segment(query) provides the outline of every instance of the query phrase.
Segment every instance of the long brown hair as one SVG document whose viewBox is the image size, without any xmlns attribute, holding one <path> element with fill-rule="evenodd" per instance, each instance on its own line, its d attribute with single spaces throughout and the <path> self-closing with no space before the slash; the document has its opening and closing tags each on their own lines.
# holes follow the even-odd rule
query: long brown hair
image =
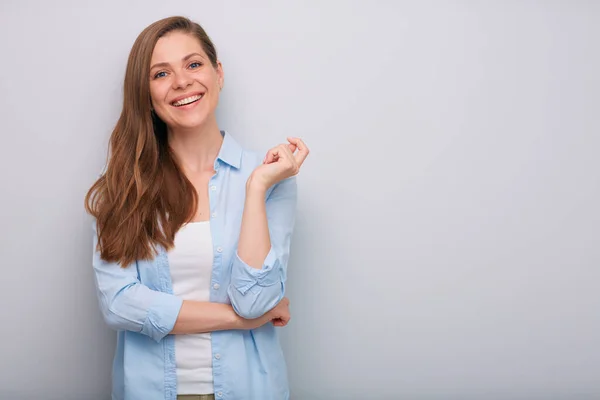
<svg viewBox="0 0 600 400">
<path fill-rule="evenodd" d="M 158 39 L 174 30 L 189 33 L 198 39 L 214 67 L 217 67 L 217 52 L 209 37 L 200 25 L 184 17 L 176 16 L 157 21 L 145 28 L 136 39 L 129 54 L 124 81 L 122 111 L 110 138 L 108 162 L 104 172 L 89 190 L 85 198 L 85 210 L 95 217 L 99 251 L 102 259 L 118 263 L 124 268 L 138 259 L 150 259 L 156 255 L 156 245 L 169 249 L 173 247 L 174 235 L 181 226 L 193 218 L 198 201 L 196 191 L 179 166 L 173 153 L 168 144 L 166 124 L 152 111 L 150 98 L 149 79 L 151 56 Z"/>
</svg>

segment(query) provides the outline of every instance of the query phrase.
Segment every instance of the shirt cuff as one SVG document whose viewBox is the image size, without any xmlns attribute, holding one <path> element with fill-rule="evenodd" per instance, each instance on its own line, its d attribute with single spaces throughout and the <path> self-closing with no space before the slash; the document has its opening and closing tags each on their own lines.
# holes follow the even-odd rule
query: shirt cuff
<svg viewBox="0 0 600 400">
<path fill-rule="evenodd" d="M 173 329 L 180 311 L 183 301 L 182 299 L 176 296 L 159 293 L 154 303 L 150 308 L 146 319 L 142 327 L 142 333 L 149 336 L 158 342 L 171 332 Z"/>
<path fill-rule="evenodd" d="M 258 285 L 262 287 L 266 287 L 281 283 L 281 275 L 282 271 L 280 266 L 280 262 L 272 246 L 265 258 L 262 269 L 253 268 L 244 262 L 236 251 L 233 262 L 232 275 L 232 286 L 244 296 L 253 286 Z"/>
</svg>

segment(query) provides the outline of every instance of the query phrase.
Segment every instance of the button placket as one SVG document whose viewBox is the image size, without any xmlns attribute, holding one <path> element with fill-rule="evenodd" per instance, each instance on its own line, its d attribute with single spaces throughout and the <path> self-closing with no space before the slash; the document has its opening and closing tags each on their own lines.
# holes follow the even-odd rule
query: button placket
<svg viewBox="0 0 600 400">
<path fill-rule="evenodd" d="M 211 177 L 209 185 L 209 200 L 211 216 L 212 219 L 216 218 L 217 214 L 216 208 L 218 203 L 216 196 L 216 184 L 218 180 L 217 174 L 219 173 L 219 168 L 215 166 L 215 174 Z M 213 265 L 212 278 L 218 281 L 219 277 L 219 270 L 217 258 L 218 256 L 216 253 L 213 258 Z M 221 230 L 217 228 L 211 228 L 211 231 L 213 231 L 213 239 L 217 244 L 219 240 L 220 241 L 218 232 Z M 214 282 L 212 286 L 213 290 L 216 291 L 220 289 L 220 283 Z M 214 295 L 218 295 L 214 291 L 211 296 Z"/>
</svg>

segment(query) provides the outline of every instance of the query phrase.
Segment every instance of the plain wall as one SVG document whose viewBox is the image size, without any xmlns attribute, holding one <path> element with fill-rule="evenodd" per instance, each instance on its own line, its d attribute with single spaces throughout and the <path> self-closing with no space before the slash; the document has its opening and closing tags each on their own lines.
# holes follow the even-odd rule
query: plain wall
<svg viewBox="0 0 600 400">
<path fill-rule="evenodd" d="M 0 202 L 2 279 L 0 317 L 0 399 L 109 399 L 114 335 L 101 320 L 93 287 L 91 260 L 91 220 L 84 212 L 82 199 L 104 164 L 108 137 L 120 111 L 122 81 L 127 55 L 136 36 L 148 24 L 167 15 L 183 14 L 203 24 L 218 47 L 226 76 L 218 117 L 220 124 L 249 148 L 263 151 L 293 135 L 304 137 L 312 152 L 301 172 L 297 226 L 289 269 L 288 294 L 291 300 L 292 322 L 281 331 L 294 400 L 343 399 L 600 399 L 600 207 L 600 1 L 225 1 L 4 1 L 0 3 Z"/>
</svg>

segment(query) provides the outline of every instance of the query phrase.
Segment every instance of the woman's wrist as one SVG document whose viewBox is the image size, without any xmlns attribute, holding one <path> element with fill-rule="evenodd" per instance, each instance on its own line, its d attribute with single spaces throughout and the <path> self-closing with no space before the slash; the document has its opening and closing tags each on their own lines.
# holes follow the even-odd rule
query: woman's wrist
<svg viewBox="0 0 600 400">
<path fill-rule="evenodd" d="M 245 330 L 249 329 L 248 326 L 248 320 L 245 319 L 238 315 L 233 308 L 231 306 L 232 318 L 230 322 L 231 326 L 231 329 L 236 330 Z"/>
<path fill-rule="evenodd" d="M 248 193 L 265 194 L 269 186 L 261 177 L 258 177 L 253 174 L 251 174 L 246 183 L 246 192 Z"/>
<path fill-rule="evenodd" d="M 253 319 L 245 319 L 238 316 L 239 320 L 237 324 L 239 325 L 237 329 L 248 330 L 255 329 L 264 325 L 272 319 L 269 311 L 267 313 L 257 318 Z"/>
</svg>

